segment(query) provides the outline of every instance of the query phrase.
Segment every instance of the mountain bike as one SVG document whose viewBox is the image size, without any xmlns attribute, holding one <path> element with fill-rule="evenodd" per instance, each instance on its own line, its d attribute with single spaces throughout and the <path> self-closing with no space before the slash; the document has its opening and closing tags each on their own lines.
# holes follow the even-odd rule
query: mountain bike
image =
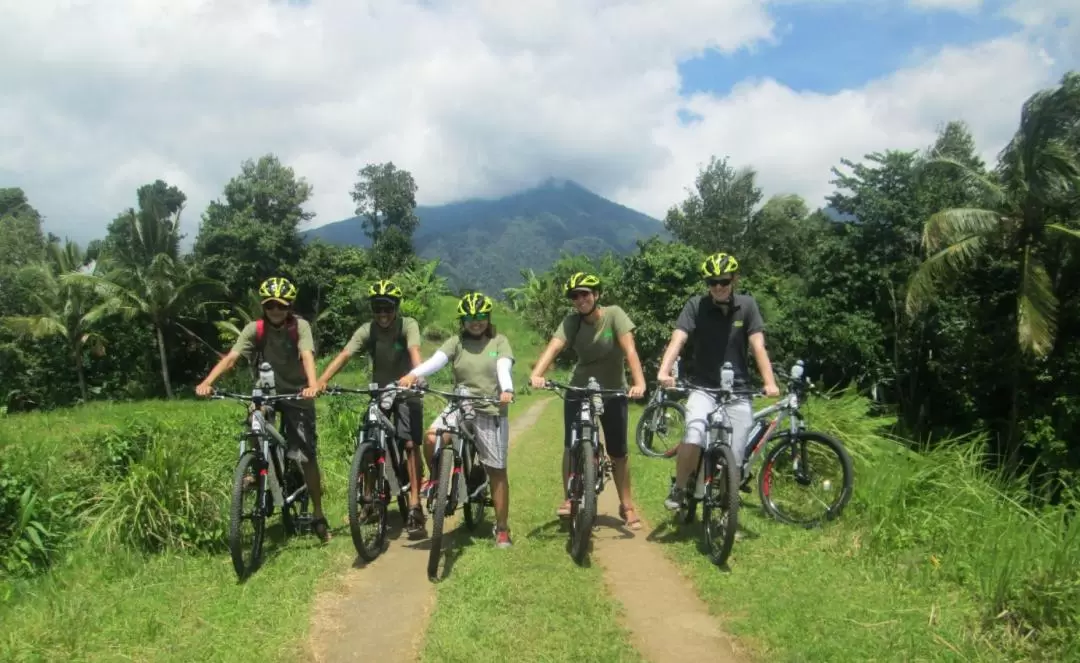
<svg viewBox="0 0 1080 663">
<path fill-rule="evenodd" d="M 734 372 L 730 362 L 725 362 L 721 369 L 721 386 L 717 388 L 707 387 L 684 381 L 686 387 L 712 395 L 715 400 L 715 407 L 707 416 L 705 431 L 706 439 L 697 464 L 683 487 L 683 502 L 676 516 L 679 521 L 692 523 L 697 503 L 702 503 L 703 532 L 704 540 L 711 561 L 721 567 L 729 556 L 735 540 L 740 502 L 738 487 L 741 483 L 731 444 L 733 428 L 727 413 L 727 405 L 737 397 L 759 395 L 759 390 L 735 390 L 734 385 Z"/>
<path fill-rule="evenodd" d="M 268 385 L 264 382 L 253 389 L 250 395 L 214 390 L 209 398 L 219 400 L 231 398 L 249 405 L 244 432 L 240 435 L 239 455 L 234 474 L 228 543 L 235 571 L 240 580 L 246 579 L 258 566 L 261 561 L 266 519 L 278 507 L 281 511 L 284 529 L 287 536 L 310 528 L 312 517 L 308 510 L 309 496 L 302 468 L 294 458 L 287 457 L 288 443 L 274 425 L 276 403 L 300 400 L 300 394 L 273 394 L 272 380 Z M 242 528 L 244 521 L 251 521 L 254 531 L 250 547 L 244 546 Z M 245 509 L 245 497 L 253 492 L 254 500 L 249 509 Z M 265 362 L 259 367 L 261 376 L 271 371 L 269 364 Z M 244 559 L 244 552 L 250 552 L 249 559 Z"/>
<path fill-rule="evenodd" d="M 580 564 L 585 557 L 596 516 L 598 495 L 603 491 L 606 479 L 612 479 L 612 464 L 600 442 L 600 416 L 604 410 L 603 396 L 627 396 L 624 390 L 601 389 L 598 382 L 590 376 L 585 388 L 547 380 L 544 388 L 582 394 L 578 414 L 571 423 L 570 458 L 570 469 L 566 490 L 571 505 L 569 544 L 571 559 Z"/>
<path fill-rule="evenodd" d="M 428 511 L 432 515 L 431 544 L 427 571 L 429 579 L 434 582 L 438 579 L 438 568 L 441 555 L 444 519 L 455 512 L 459 505 L 463 505 L 465 523 L 468 530 L 474 530 L 483 519 L 485 508 L 494 503 L 489 495 L 487 474 L 477 457 L 474 402 L 500 404 L 499 398 L 472 396 L 465 387 L 459 386 L 452 392 L 445 392 L 426 386 L 423 391 L 444 397 L 448 402 L 441 415 L 447 427 L 435 429 L 432 475 L 434 482 L 428 498 Z M 444 435 L 448 435 L 450 439 L 444 441 Z M 466 481 L 460 481 L 463 474 Z"/>
<path fill-rule="evenodd" d="M 370 396 L 365 413 L 357 428 L 355 444 L 348 482 L 348 518 L 352 540 L 360 557 L 369 563 L 381 554 L 387 533 L 387 513 L 390 500 L 395 496 L 404 522 L 408 520 L 408 498 L 410 482 L 404 455 L 397 442 L 397 430 L 390 418 L 396 401 L 406 393 L 420 393 L 391 384 L 380 388 L 375 382 L 362 389 L 331 386 L 324 392 L 330 395 L 353 394 Z M 417 446 L 412 453 L 419 453 L 419 441 L 413 441 Z M 373 526 L 372 530 L 364 534 L 367 526 Z"/>
<path fill-rule="evenodd" d="M 814 386 L 805 373 L 803 361 L 799 359 L 788 374 L 777 368 L 775 373 L 787 381 L 787 394 L 778 402 L 753 414 L 754 424 L 749 434 L 740 473 L 741 486 L 750 479 L 749 469 L 754 461 L 772 441 L 777 440 L 771 451 L 766 454 L 758 484 L 763 509 L 773 518 L 783 523 L 810 528 L 835 518 L 840 514 L 852 495 L 854 470 L 851 457 L 841 442 L 821 432 L 808 430 L 804 415 L 800 409 L 801 403 Z M 825 508 L 817 516 L 799 517 L 776 500 L 776 483 L 788 474 L 777 469 L 788 463 L 795 484 L 809 494 L 810 500 Z M 838 462 L 841 472 L 838 494 L 826 502 L 817 493 L 833 493 L 833 479 L 824 478 L 819 481 L 813 476 L 832 457 Z M 777 431 L 785 418 L 790 423 L 786 430 Z"/>
</svg>

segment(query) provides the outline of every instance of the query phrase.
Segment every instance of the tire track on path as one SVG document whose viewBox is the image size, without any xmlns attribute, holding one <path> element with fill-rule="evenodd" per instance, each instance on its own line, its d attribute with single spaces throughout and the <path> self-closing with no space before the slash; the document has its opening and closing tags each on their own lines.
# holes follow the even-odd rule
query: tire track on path
<svg viewBox="0 0 1080 663">
<path fill-rule="evenodd" d="M 430 549 L 430 539 L 411 541 L 404 535 L 396 507 L 392 504 L 391 526 L 388 535 L 388 547 L 375 561 L 348 570 L 335 589 L 317 596 L 311 614 L 311 630 L 307 650 L 309 660 L 319 663 L 337 663 L 347 661 L 377 661 L 381 663 L 396 663 L 417 660 L 423 647 L 427 626 L 436 598 L 435 585 L 427 579 L 426 566 Z M 523 431 L 534 425 L 544 408 L 553 399 L 545 398 L 530 405 L 525 412 L 511 420 L 511 445 Z M 460 519 L 460 510 L 446 524 L 446 532 L 453 537 Z"/>
</svg>

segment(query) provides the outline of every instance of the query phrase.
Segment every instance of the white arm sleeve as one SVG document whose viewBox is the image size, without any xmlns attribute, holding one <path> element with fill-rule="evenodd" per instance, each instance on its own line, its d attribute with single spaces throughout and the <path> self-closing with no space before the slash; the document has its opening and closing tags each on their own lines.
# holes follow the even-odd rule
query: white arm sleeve
<svg viewBox="0 0 1080 663">
<path fill-rule="evenodd" d="M 426 377 L 436 372 L 445 366 L 449 360 L 448 356 L 440 350 L 434 353 L 431 357 L 409 372 L 410 375 L 414 375 L 420 377 Z"/>
<path fill-rule="evenodd" d="M 508 357 L 500 357 L 496 363 L 497 375 L 500 388 L 503 391 L 512 390 L 513 386 L 512 382 L 511 371 L 513 360 Z"/>
</svg>

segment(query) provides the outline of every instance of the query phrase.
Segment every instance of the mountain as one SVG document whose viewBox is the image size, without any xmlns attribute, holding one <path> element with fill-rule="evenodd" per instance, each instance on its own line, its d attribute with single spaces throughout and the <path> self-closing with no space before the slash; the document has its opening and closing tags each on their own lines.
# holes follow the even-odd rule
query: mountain
<svg viewBox="0 0 1080 663">
<path fill-rule="evenodd" d="M 522 269 L 546 270 L 563 252 L 598 256 L 608 251 L 626 255 L 636 249 L 636 240 L 656 235 L 671 237 L 658 220 L 608 200 L 571 181 L 551 179 L 537 187 L 497 199 L 474 199 L 438 206 L 420 206 L 415 210 L 420 222 L 414 237 L 414 249 L 424 258 L 440 258 L 439 273 L 447 277 L 452 287 L 477 287 L 492 296 L 501 295 L 501 289 L 520 283 Z M 332 244 L 368 246 L 370 240 L 363 234 L 360 218 L 354 217 L 303 232 L 304 238 L 320 238 Z"/>
</svg>

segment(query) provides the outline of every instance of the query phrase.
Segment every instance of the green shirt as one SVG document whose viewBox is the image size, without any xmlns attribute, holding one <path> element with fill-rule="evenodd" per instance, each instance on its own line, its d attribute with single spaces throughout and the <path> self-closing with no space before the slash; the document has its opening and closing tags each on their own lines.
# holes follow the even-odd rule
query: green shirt
<svg viewBox="0 0 1080 663">
<path fill-rule="evenodd" d="M 401 324 L 405 341 L 404 345 L 398 340 L 397 319 L 386 329 L 371 322 L 365 323 L 358 328 L 344 348 L 347 353 L 353 355 L 364 350 L 374 327 L 374 364 L 372 381 L 385 385 L 396 381 L 410 371 L 412 366 L 408 351 L 408 347 L 419 347 L 421 342 L 418 322 L 412 317 L 402 317 Z"/>
<path fill-rule="evenodd" d="M 496 397 L 500 394 L 496 367 L 496 363 L 499 358 L 506 357 L 513 361 L 514 357 L 508 339 L 500 333 L 493 338 L 483 337 L 475 338 L 467 334 L 460 334 L 452 337 L 445 342 L 439 350 L 447 355 L 452 368 L 454 386 L 463 385 L 474 395 L 488 397 Z M 477 403 L 474 409 L 491 414 L 498 414 L 499 409 L 495 404 Z"/>
<path fill-rule="evenodd" d="M 586 386 L 589 377 L 594 377 L 603 389 L 627 389 L 625 371 L 625 355 L 617 340 L 620 336 L 633 330 L 635 326 L 627 314 L 618 306 L 605 306 L 600 309 L 600 318 L 592 325 L 576 312 L 569 314 L 555 331 L 554 337 L 566 342 L 568 338 L 574 338 L 572 347 L 578 358 L 571 379 L 572 386 Z"/>
<path fill-rule="evenodd" d="M 314 351 L 314 345 L 310 324 L 302 318 L 297 318 L 298 346 L 294 346 L 285 324 L 277 328 L 267 320 L 264 324 L 264 340 L 263 357 L 265 361 L 269 362 L 275 375 L 275 386 L 278 394 L 298 392 L 307 387 L 307 380 L 299 353 L 303 351 Z M 251 322 L 245 326 L 234 344 L 232 350 L 244 356 L 254 365 L 256 322 Z M 315 406 L 313 401 L 297 401 L 305 405 Z M 254 366 L 256 372 L 258 367 Z"/>
</svg>

